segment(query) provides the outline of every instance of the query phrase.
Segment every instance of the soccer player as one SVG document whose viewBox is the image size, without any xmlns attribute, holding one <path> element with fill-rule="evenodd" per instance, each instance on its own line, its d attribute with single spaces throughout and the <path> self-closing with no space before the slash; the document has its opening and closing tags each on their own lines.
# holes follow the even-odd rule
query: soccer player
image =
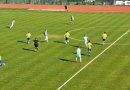
<svg viewBox="0 0 130 90">
<path fill-rule="evenodd" d="M 76 53 L 76 63 L 78 58 L 80 59 L 80 63 L 82 63 L 81 52 L 80 46 L 79 48 L 78 46 Z"/>
<path fill-rule="evenodd" d="M 70 34 L 67 30 L 65 34 L 64 35 L 65 43 L 66 45 L 69 41 Z"/>
<path fill-rule="evenodd" d="M 106 32 L 105 31 L 102 35 L 102 40 L 103 46 L 105 44 L 107 36 Z"/>
<path fill-rule="evenodd" d="M 36 37 L 34 41 L 35 51 L 39 50 L 38 49 L 38 42 L 39 42 L 37 38 Z"/>
<path fill-rule="evenodd" d="M 26 34 L 27 38 L 27 44 L 29 44 L 31 40 L 31 33 L 29 32 Z"/>
<path fill-rule="evenodd" d="M 1 66 L 5 65 L 6 64 L 2 62 L 2 59 L 0 55 L 0 66 Z"/>
<path fill-rule="evenodd" d="M 44 33 L 44 38 L 47 43 L 48 41 L 48 36 L 47 29 Z"/>
<path fill-rule="evenodd" d="M 67 6 L 68 5 L 63 6 L 65 7 L 65 11 L 68 11 Z"/>
<path fill-rule="evenodd" d="M 91 51 L 92 47 L 92 43 L 90 41 L 90 39 L 87 45 L 88 51 L 88 55 L 90 56 Z"/>
<path fill-rule="evenodd" d="M 88 42 L 88 38 L 86 34 L 83 38 L 84 40 L 85 45 L 87 45 Z"/>
<path fill-rule="evenodd" d="M 15 20 L 13 19 L 10 26 L 10 31 L 11 29 L 14 25 L 15 24 Z"/>
<path fill-rule="evenodd" d="M 71 16 L 70 21 L 71 24 L 74 24 L 74 16 Z"/>
</svg>

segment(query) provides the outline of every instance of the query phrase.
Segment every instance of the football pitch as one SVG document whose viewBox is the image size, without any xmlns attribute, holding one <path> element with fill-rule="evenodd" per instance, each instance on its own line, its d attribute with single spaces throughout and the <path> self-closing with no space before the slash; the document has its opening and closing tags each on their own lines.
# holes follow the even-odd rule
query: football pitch
<svg viewBox="0 0 130 90">
<path fill-rule="evenodd" d="M 130 33 L 125 34 L 130 28 L 130 13 L 88 13 L 68 12 L 34 11 L 23 10 L 15 9 L 0 9 L 0 55 L 2 56 L 3 62 L 7 65 L 0 67 L 0 90 L 55 90 L 62 86 L 61 90 L 130 90 Z M 91 56 L 89 57 L 87 54 L 87 49 L 83 41 L 83 37 L 86 33 L 93 44 Z M 77 46 L 81 46 L 82 54 L 83 63 L 75 62 Z M 71 35 L 71 38 L 69 44 L 64 44 L 64 32 L 69 31 Z M 104 31 L 107 32 L 108 36 L 107 41 L 105 45 L 99 44 L 102 42 L 101 35 Z M 39 43 L 39 51 L 35 53 L 34 49 L 33 40 L 38 37 Z M 46 27 L 49 35 L 49 43 L 45 42 L 43 36 L 43 30 L 44 32 Z M 29 32 L 32 34 L 31 39 L 31 43 L 29 44 L 26 43 L 26 33 Z M 9 27 L 13 18 L 15 18 L 15 25 L 10 31 Z M 72 14 L 75 18 L 75 23 L 71 25 L 69 21 Z M 75 75 L 76 71 L 77 72 L 90 62 L 96 57 L 96 59 L 77 74 Z M 104 52 L 101 54 L 102 50 Z M 65 82 L 68 80 L 67 84 Z M 109 49 L 108 47 L 111 45 Z M 119 40 L 116 42 L 114 41 Z M 107 50 L 104 49 L 108 48 Z M 74 77 L 71 79 L 69 78 Z"/>
</svg>

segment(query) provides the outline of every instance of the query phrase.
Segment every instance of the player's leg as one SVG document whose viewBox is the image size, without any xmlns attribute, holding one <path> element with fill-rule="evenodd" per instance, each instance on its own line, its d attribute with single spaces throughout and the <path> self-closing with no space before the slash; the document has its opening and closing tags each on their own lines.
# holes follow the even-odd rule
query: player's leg
<svg viewBox="0 0 130 90">
<path fill-rule="evenodd" d="M 0 61 L 0 65 L 1 67 L 3 63 L 1 59 Z"/>
<path fill-rule="evenodd" d="M 86 45 L 86 41 L 84 41 L 85 46 Z"/>
<path fill-rule="evenodd" d="M 78 56 L 77 54 L 76 57 L 76 61 L 77 63 Z"/>
<path fill-rule="evenodd" d="M 34 43 L 35 51 L 37 51 L 37 45 L 35 44 Z"/>
<path fill-rule="evenodd" d="M 28 38 L 28 42 L 29 44 L 31 39 L 29 38 Z"/>
<path fill-rule="evenodd" d="M 72 24 L 74 24 L 74 20 L 72 20 Z"/>
<path fill-rule="evenodd" d="M 69 42 L 69 38 L 67 38 L 67 42 Z"/>
<path fill-rule="evenodd" d="M 67 37 L 65 37 L 65 44 L 67 44 Z"/>
<path fill-rule="evenodd" d="M 76 58 L 76 63 L 77 61 L 77 56 Z"/>
<path fill-rule="evenodd" d="M 79 58 L 80 58 L 80 63 L 82 63 L 82 61 L 81 54 Z"/>
<path fill-rule="evenodd" d="M 87 41 L 85 40 L 84 44 L 85 42 L 85 45 L 87 45 Z"/>
<path fill-rule="evenodd" d="M 28 43 L 28 37 L 27 39 L 27 45 Z"/>
<path fill-rule="evenodd" d="M 10 28 L 11 29 L 14 25 L 14 23 L 12 21 Z"/>
<path fill-rule="evenodd" d="M 44 40 L 46 41 L 46 36 L 44 36 Z"/>
<path fill-rule="evenodd" d="M 106 39 L 104 39 L 102 41 L 104 46 Z"/>
<path fill-rule="evenodd" d="M 46 36 L 46 40 L 48 43 L 48 36 Z"/>
<path fill-rule="evenodd" d="M 38 51 L 38 45 L 37 43 L 36 48 Z"/>
<path fill-rule="evenodd" d="M 10 28 L 10 30 L 13 26 L 13 23 L 11 23 Z"/>
<path fill-rule="evenodd" d="M 88 48 L 88 54 L 90 57 L 91 50 L 92 49 Z"/>
<path fill-rule="evenodd" d="M 72 20 L 70 20 L 70 24 L 72 24 Z"/>
</svg>

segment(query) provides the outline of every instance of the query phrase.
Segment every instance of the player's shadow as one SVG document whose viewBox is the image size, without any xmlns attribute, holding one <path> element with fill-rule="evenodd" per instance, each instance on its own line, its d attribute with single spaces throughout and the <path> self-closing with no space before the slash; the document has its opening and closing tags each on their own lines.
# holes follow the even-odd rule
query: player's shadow
<svg viewBox="0 0 130 90">
<path fill-rule="evenodd" d="M 7 26 L 5 27 L 10 29 L 10 26 Z"/>
<path fill-rule="evenodd" d="M 35 50 L 24 48 L 22 48 L 23 50 L 28 51 L 37 52 Z"/>
<path fill-rule="evenodd" d="M 27 43 L 27 42 L 20 40 L 16 42 L 23 43 Z"/>
<path fill-rule="evenodd" d="M 58 58 L 59 60 L 67 62 L 74 62 L 76 61 L 67 60 L 69 59 Z"/>
<path fill-rule="evenodd" d="M 60 41 L 54 41 L 55 43 L 66 44 L 64 42 Z"/>
<path fill-rule="evenodd" d="M 86 48 L 81 46 L 75 45 L 69 45 L 72 47 L 78 48 L 78 47 L 82 48 Z"/>
<path fill-rule="evenodd" d="M 104 44 L 98 42 L 94 42 L 91 44 L 102 45 Z"/>
<path fill-rule="evenodd" d="M 81 53 L 82 56 L 85 56 L 85 54 Z M 73 51 L 72 53 L 76 55 L 75 51 L 74 53 Z"/>
<path fill-rule="evenodd" d="M 70 25 L 70 23 L 69 23 L 65 23 L 63 24 Z"/>
</svg>

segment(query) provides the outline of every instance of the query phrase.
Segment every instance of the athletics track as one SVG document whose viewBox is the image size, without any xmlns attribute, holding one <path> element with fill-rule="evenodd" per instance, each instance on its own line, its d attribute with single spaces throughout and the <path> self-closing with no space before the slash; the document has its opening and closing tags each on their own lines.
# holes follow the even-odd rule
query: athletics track
<svg viewBox="0 0 130 90">
<path fill-rule="evenodd" d="M 71 6 L 72 5 L 68 6 L 68 11 L 75 12 L 127 12 L 125 13 L 130 12 L 130 6 L 81 6 L 73 5 Z M 0 4 L 0 8 L 12 8 L 23 9 L 38 10 L 47 10 L 51 11 L 49 10 L 54 11 L 64 11 L 64 6 L 62 5 L 34 5 L 30 4 L 32 5 L 28 4 Z"/>
</svg>

